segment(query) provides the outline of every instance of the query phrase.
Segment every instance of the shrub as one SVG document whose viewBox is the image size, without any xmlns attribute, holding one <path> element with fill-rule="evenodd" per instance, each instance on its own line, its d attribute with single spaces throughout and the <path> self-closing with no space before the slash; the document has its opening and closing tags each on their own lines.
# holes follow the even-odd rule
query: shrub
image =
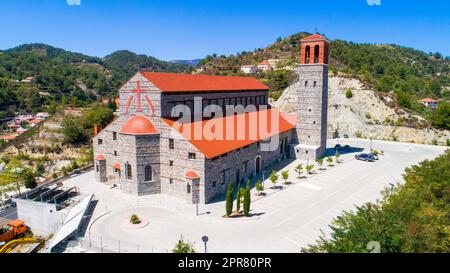
<svg viewBox="0 0 450 273">
<path fill-rule="evenodd" d="M 312 169 L 313 171 L 314 165 L 313 163 L 312 165 L 308 165 L 307 164 L 306 169 L 309 175 L 310 174 L 311 174 Z"/>
<path fill-rule="evenodd" d="M 262 180 L 258 180 L 255 185 L 255 189 L 256 189 L 258 195 L 260 195 L 263 190 L 264 190 L 263 185 L 261 181 Z"/>
<path fill-rule="evenodd" d="M 141 222 L 140 218 L 135 214 L 132 214 L 130 218 L 130 223 L 137 225 L 135 224 L 140 224 Z"/>
<path fill-rule="evenodd" d="M 284 184 L 287 185 L 288 183 L 288 181 L 287 181 L 289 177 L 289 171 L 287 170 L 283 170 L 285 171 L 282 171 L 281 175 L 284 181 Z"/>
<path fill-rule="evenodd" d="M 172 249 L 172 253 L 195 253 L 195 250 L 192 243 L 188 241 L 184 241 L 183 237 L 181 237 L 179 241 L 177 243 L 174 249 Z"/>
<path fill-rule="evenodd" d="M 350 99 L 350 98 L 354 97 L 353 96 L 352 92 L 350 88 L 347 88 L 345 94 L 346 98 Z"/>
<path fill-rule="evenodd" d="M 365 115 L 366 119 L 371 119 L 372 118 L 370 113 L 367 112 Z"/>
<path fill-rule="evenodd" d="M 321 158 L 316 161 L 319 166 L 319 169 L 322 170 L 323 168 L 322 169 L 324 159 L 322 158 Z"/>
<path fill-rule="evenodd" d="M 327 157 L 328 166 L 333 166 L 333 158 L 331 157 Z"/>
<path fill-rule="evenodd" d="M 296 166 L 295 171 L 297 172 L 298 176 L 298 178 L 301 178 L 301 175 L 303 171 L 303 164 L 300 164 Z"/>
<path fill-rule="evenodd" d="M 433 139 L 432 141 L 432 145 L 438 145 L 438 140 L 437 139 Z"/>
</svg>

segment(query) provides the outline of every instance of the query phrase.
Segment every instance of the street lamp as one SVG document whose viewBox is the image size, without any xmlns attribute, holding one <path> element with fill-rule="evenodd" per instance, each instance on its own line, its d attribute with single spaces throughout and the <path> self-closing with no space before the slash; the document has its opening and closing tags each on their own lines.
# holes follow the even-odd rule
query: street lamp
<svg viewBox="0 0 450 273">
<path fill-rule="evenodd" d="M 207 243 L 209 239 L 208 236 L 202 236 L 202 240 L 204 244 L 204 253 L 207 253 Z"/>
<path fill-rule="evenodd" d="M 265 180 L 265 172 L 267 171 L 262 171 L 262 181 L 263 191 L 265 187 L 264 188 Z"/>
</svg>

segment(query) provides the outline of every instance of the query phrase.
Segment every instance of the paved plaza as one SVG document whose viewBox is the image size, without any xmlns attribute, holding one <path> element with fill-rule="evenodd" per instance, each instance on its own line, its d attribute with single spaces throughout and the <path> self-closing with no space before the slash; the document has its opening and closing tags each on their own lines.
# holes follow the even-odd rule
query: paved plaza
<svg viewBox="0 0 450 273">
<path fill-rule="evenodd" d="M 323 233 L 328 234 L 330 221 L 345 210 L 352 210 L 354 206 L 379 199 L 384 188 L 401 182 L 405 168 L 426 159 L 432 159 L 444 152 L 446 147 L 379 141 L 373 141 L 373 148 L 384 151 L 385 155 L 378 161 L 371 163 L 354 160 L 355 151 L 369 150 L 371 140 L 349 139 L 341 139 L 338 143 L 354 147 L 353 152 L 341 155 L 342 163 L 299 180 L 294 170 L 299 161 L 285 161 L 272 168 L 279 170 L 284 169 L 289 170 L 292 184 L 281 190 L 271 190 L 269 180 L 265 181 L 266 197 L 258 197 L 252 194 L 252 218 L 224 219 L 225 206 L 224 200 L 197 207 L 200 215 L 196 216 L 196 206 L 179 199 L 161 194 L 137 197 L 125 194 L 119 190 L 95 181 L 93 171 L 65 181 L 66 186 L 77 186 L 85 194 L 94 193 L 98 202 L 83 241 L 83 246 L 90 246 L 90 251 L 151 252 L 169 252 L 175 245 L 180 236 L 194 243 L 197 251 L 202 252 L 204 248 L 201 237 L 205 235 L 209 237 L 208 252 L 298 252 L 301 247 L 314 242 Z M 149 225 L 141 229 L 129 229 L 123 224 L 134 213 L 149 220 Z M 328 140 L 329 147 L 333 147 L 338 140 Z M 265 178 L 270 173 L 268 169 Z M 281 178 L 278 185 L 282 185 Z"/>
</svg>

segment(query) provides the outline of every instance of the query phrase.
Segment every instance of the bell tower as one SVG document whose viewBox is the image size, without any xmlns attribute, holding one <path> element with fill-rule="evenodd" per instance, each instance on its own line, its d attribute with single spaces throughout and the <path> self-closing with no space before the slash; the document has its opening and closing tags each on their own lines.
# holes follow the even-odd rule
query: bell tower
<svg viewBox="0 0 450 273">
<path fill-rule="evenodd" d="M 295 146 L 295 152 L 296 158 L 306 160 L 316 160 L 324 155 L 326 150 L 327 128 L 328 98 L 328 61 L 329 41 L 321 35 L 315 34 L 301 39 L 301 48 L 300 65 L 297 71 L 299 75 L 300 84 L 298 89 L 297 116 L 297 121 L 296 126 L 298 145 Z"/>
</svg>

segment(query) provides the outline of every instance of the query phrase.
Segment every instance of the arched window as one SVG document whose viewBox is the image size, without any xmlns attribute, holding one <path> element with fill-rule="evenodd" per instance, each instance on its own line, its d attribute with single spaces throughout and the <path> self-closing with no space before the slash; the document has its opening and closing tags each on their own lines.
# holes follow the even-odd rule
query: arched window
<svg viewBox="0 0 450 273">
<path fill-rule="evenodd" d="M 99 172 L 99 166 L 100 165 L 96 164 L 96 172 Z"/>
<path fill-rule="evenodd" d="M 308 46 L 310 45 L 306 46 L 305 53 L 305 64 L 309 64 L 310 62 L 310 46 Z"/>
<path fill-rule="evenodd" d="M 145 166 L 145 179 L 146 183 L 147 181 L 151 181 L 153 180 L 152 177 L 152 167 L 150 165 L 146 165 L 148 166 Z"/>
<path fill-rule="evenodd" d="M 316 45 L 314 48 L 314 63 L 318 63 L 319 61 L 319 55 L 320 49 L 319 45 Z"/>
<path fill-rule="evenodd" d="M 190 194 L 191 192 L 191 185 L 189 184 L 187 184 L 187 193 Z"/>
<path fill-rule="evenodd" d="M 132 170 L 131 165 L 127 163 L 126 166 L 126 170 L 127 180 L 132 180 Z"/>
</svg>

